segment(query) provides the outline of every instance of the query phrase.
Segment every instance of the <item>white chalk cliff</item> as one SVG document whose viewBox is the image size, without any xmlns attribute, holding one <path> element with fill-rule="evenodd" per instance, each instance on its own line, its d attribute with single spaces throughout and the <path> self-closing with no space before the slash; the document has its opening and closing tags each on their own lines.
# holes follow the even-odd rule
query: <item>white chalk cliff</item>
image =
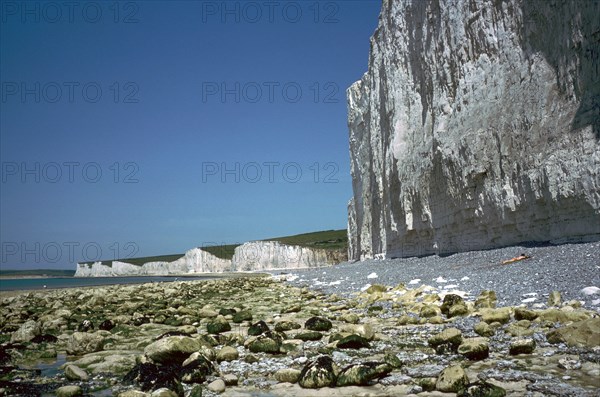
<svg viewBox="0 0 600 397">
<path fill-rule="evenodd" d="M 111 266 L 98 262 L 90 264 L 83 263 L 77 264 L 75 277 L 104 277 L 127 276 L 160 276 L 211 273 L 218 273 L 236 271 L 259 271 L 304 268 L 310 268 L 335 264 L 346 259 L 342 252 L 336 251 L 316 249 L 284 244 L 274 241 L 256 241 L 246 243 L 236 247 L 232 260 L 219 258 L 199 248 L 187 251 L 183 257 L 173 262 L 148 262 L 141 265 L 136 265 L 120 261 L 112 261 Z"/>
<path fill-rule="evenodd" d="M 551 0 L 452 0 L 384 0 L 377 30 L 372 37 L 368 72 L 348 90 L 351 169 L 353 180 L 353 198 L 349 204 L 349 259 L 422 255 L 488 248 L 528 241 L 594 240 L 600 238 L 600 20 L 600 2 L 592 0 L 555 1 Z"/>
<path fill-rule="evenodd" d="M 79 263 L 77 266 L 75 277 L 104 277 L 127 276 L 154 276 L 175 275 L 205 273 L 215 273 L 231 271 L 231 260 L 223 259 L 217 257 L 199 248 L 195 248 L 186 252 L 184 256 L 173 262 L 148 262 L 141 265 L 136 265 L 119 261 L 112 261 L 111 266 L 105 265 L 101 262 L 96 262 L 92 264 Z"/>
<path fill-rule="evenodd" d="M 274 270 L 302 268 L 310 268 L 330 265 L 335 262 L 332 251 L 315 249 L 293 245 L 282 244 L 276 241 L 255 241 L 246 243 L 236 247 L 232 261 L 233 267 L 236 271 L 251 271 Z"/>
</svg>

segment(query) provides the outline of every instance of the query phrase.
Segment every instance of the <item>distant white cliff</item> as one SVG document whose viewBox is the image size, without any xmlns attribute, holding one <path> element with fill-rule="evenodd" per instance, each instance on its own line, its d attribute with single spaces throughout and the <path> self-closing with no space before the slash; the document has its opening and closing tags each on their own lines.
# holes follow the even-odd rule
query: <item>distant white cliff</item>
<svg viewBox="0 0 600 397">
<path fill-rule="evenodd" d="M 333 264 L 336 261 L 328 251 L 292 245 L 282 244 L 276 241 L 256 241 L 252 242 L 248 242 L 236 248 L 232 261 L 233 267 L 236 271 L 256 271 L 319 267 Z"/>
<path fill-rule="evenodd" d="M 202 273 L 218 273 L 231 271 L 231 260 L 223 259 L 217 257 L 199 248 L 195 248 L 186 252 L 183 257 L 172 262 L 148 262 L 141 265 L 134 265 L 129 263 L 118 261 L 112 261 L 112 265 L 105 265 L 100 262 L 96 262 L 92 264 L 79 263 L 77 266 L 75 277 L 104 277 L 127 276 L 153 276 L 176 275 Z"/>
<path fill-rule="evenodd" d="M 346 259 L 345 254 L 338 251 L 325 250 L 282 244 L 275 241 L 258 241 L 242 244 L 236 248 L 232 260 L 219 258 L 199 248 L 188 250 L 183 257 L 172 262 L 148 262 L 141 265 L 136 265 L 120 261 L 112 261 L 112 265 L 106 265 L 101 262 L 97 262 L 90 264 L 83 263 L 77 264 L 75 277 L 107 277 L 130 276 L 157 276 L 214 273 L 237 271 L 262 271 L 301 268 L 311 268 L 336 264 Z"/>
</svg>

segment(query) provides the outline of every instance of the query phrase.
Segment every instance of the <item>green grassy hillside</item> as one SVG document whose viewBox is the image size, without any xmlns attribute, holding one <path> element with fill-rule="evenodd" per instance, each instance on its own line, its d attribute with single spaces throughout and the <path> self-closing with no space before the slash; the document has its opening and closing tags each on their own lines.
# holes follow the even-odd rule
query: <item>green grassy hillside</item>
<svg viewBox="0 0 600 397">
<path fill-rule="evenodd" d="M 284 244 L 295 245 L 311 248 L 346 251 L 348 243 L 346 229 L 339 230 L 331 230 L 307 233 L 289 236 L 279 237 L 266 239 L 261 241 L 278 241 Z M 182 257 L 185 254 L 174 254 L 172 255 L 121 259 L 120 261 L 140 266 L 144 263 L 158 261 L 172 262 Z M 232 259 L 235 248 L 240 244 L 232 244 L 228 245 L 222 245 L 206 247 L 198 247 L 208 252 L 222 259 Z M 102 261 L 103 265 L 111 266 L 113 261 Z M 91 266 L 91 262 L 84 263 Z"/>
<path fill-rule="evenodd" d="M 347 233 L 346 229 L 339 230 L 332 230 L 315 232 L 282 237 L 268 239 L 265 241 L 278 241 L 285 244 L 292 245 L 297 245 L 305 247 L 325 249 L 346 249 L 348 244 Z"/>
</svg>

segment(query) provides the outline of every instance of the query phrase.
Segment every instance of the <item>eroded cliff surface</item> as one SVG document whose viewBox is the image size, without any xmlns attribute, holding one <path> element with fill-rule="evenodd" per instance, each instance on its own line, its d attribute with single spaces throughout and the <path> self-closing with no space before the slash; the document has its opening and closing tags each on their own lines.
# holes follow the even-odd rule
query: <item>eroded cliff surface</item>
<svg viewBox="0 0 600 397">
<path fill-rule="evenodd" d="M 348 90 L 351 167 L 354 196 L 349 205 L 349 255 L 351 259 L 420 255 L 488 248 L 527 241 L 587 240 L 600 238 L 600 2 L 592 0 L 569 1 L 523 0 L 487 1 L 387 0 L 383 2 L 378 28 L 372 38 L 368 72 Z"/>
</svg>

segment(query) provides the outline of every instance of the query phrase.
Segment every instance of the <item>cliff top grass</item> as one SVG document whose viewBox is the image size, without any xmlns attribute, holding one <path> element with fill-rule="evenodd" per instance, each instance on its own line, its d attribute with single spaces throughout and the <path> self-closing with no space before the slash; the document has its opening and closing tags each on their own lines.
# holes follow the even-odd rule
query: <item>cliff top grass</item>
<svg viewBox="0 0 600 397">
<path fill-rule="evenodd" d="M 348 241 L 346 228 L 339 230 L 331 230 L 307 233 L 290 236 L 271 238 L 263 241 L 277 241 L 283 243 L 283 244 L 294 245 L 318 249 L 330 249 L 334 250 L 347 248 Z"/>
<path fill-rule="evenodd" d="M 332 230 L 322 231 L 272 238 L 258 241 L 277 241 L 283 244 L 294 245 L 317 249 L 340 250 L 346 250 L 348 242 L 346 229 Z M 158 262 L 156 261 L 170 262 L 174 261 L 184 256 L 184 254 L 167 255 L 135 258 L 126 258 L 116 260 L 139 266 L 149 262 Z M 230 244 L 228 245 L 220 245 L 204 247 L 198 247 L 201 249 L 212 254 L 221 259 L 232 259 L 233 257 L 235 248 L 242 244 Z M 101 263 L 106 266 L 112 266 L 112 260 L 106 260 Z M 81 264 L 91 266 L 93 262 L 86 262 Z"/>
</svg>

